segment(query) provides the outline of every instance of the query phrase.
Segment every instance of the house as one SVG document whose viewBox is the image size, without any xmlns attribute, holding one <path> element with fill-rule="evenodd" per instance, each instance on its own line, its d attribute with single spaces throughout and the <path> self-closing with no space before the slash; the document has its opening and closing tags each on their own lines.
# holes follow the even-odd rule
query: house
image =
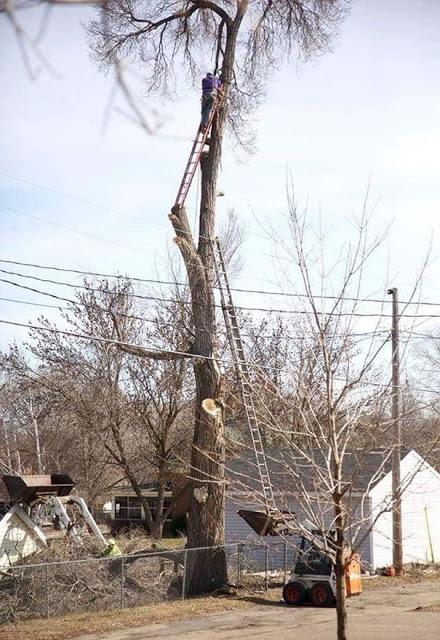
<svg viewBox="0 0 440 640">
<path fill-rule="evenodd" d="M 440 562 L 440 473 L 424 460 L 416 451 L 411 450 L 401 459 L 401 476 L 404 489 L 401 506 L 402 516 L 403 563 L 416 562 Z M 373 528 L 372 539 L 374 566 L 381 567 L 392 564 L 392 515 L 391 510 L 381 514 Z M 370 489 L 371 511 L 373 518 L 379 512 L 380 506 L 391 493 L 392 481 L 391 471 Z"/>
<path fill-rule="evenodd" d="M 113 488 L 110 498 L 111 508 L 110 524 L 113 531 L 118 531 L 126 529 L 141 528 L 148 529 L 143 508 L 138 497 L 129 482 L 123 482 Z M 164 523 L 163 532 L 165 536 L 172 534 L 172 521 L 185 519 L 188 508 L 188 491 L 180 479 L 176 478 L 167 484 L 164 501 L 164 512 L 171 506 L 171 509 Z M 140 485 L 142 496 L 148 500 L 148 504 L 153 515 L 156 506 L 158 489 L 157 483 L 151 482 L 145 482 Z"/>
<path fill-rule="evenodd" d="M 390 451 L 378 450 L 367 452 L 355 451 L 347 453 L 344 463 L 344 478 L 351 479 L 350 506 L 353 521 L 359 524 L 356 547 L 366 568 L 374 569 L 392 564 L 391 461 Z M 440 561 L 440 474 L 414 450 L 405 450 L 401 456 L 402 501 L 403 563 Z M 262 505 L 255 502 L 255 491 L 258 487 L 258 475 L 253 456 L 250 454 L 228 463 L 229 488 L 227 494 L 225 520 L 227 543 L 246 540 L 263 541 L 272 546 L 281 540 L 277 537 L 267 537 L 263 539 L 255 533 L 237 513 L 240 509 L 263 509 Z M 295 496 L 295 484 L 289 471 L 289 451 L 267 451 L 267 461 L 276 500 L 281 508 L 287 508 L 298 515 L 304 512 Z M 306 464 L 299 464 L 296 457 L 294 471 L 299 473 L 302 482 L 315 505 L 321 511 L 326 526 L 331 526 L 332 516 L 332 506 L 317 494 L 313 470 Z M 280 547 L 276 553 L 282 552 Z"/>
</svg>

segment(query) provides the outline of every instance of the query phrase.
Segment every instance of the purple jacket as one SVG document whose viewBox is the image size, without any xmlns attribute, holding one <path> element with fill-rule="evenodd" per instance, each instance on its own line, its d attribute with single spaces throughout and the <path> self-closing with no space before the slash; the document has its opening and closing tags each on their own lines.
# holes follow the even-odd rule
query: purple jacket
<svg viewBox="0 0 440 640">
<path fill-rule="evenodd" d="M 204 96 L 212 95 L 214 93 L 218 90 L 220 86 L 220 82 L 218 78 L 214 76 L 207 76 L 202 79 L 202 92 Z"/>
</svg>

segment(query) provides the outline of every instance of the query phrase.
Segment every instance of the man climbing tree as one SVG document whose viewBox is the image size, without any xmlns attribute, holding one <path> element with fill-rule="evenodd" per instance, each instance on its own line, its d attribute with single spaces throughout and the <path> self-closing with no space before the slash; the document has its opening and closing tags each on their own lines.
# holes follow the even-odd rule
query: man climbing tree
<svg viewBox="0 0 440 640">
<path fill-rule="evenodd" d="M 215 101 L 219 94 L 220 90 L 220 80 L 209 71 L 202 80 L 202 96 L 201 103 L 202 101 L 201 118 L 201 129 L 204 133 L 207 128 L 212 107 L 214 106 Z"/>
<path fill-rule="evenodd" d="M 241 145 L 246 145 L 246 118 L 258 104 L 264 90 L 269 68 L 276 67 L 292 56 L 304 59 L 327 49 L 347 6 L 346 0 L 181 0 L 111 0 L 105 5 L 105 18 L 94 21 L 90 27 L 95 50 L 101 62 L 110 63 L 116 53 L 119 59 L 130 58 L 141 62 L 149 91 L 165 95 L 169 93 L 169 80 L 182 74 L 183 67 L 196 83 L 201 73 L 200 63 L 208 56 L 222 76 L 223 98 L 213 121 L 209 151 L 201 157 L 201 196 L 198 239 L 192 233 L 184 207 L 174 207 L 170 215 L 178 246 L 186 267 L 191 295 L 194 341 L 186 350 L 191 353 L 196 387 L 196 410 L 190 473 L 192 485 L 188 533 L 188 547 L 214 547 L 224 544 L 224 429 L 222 411 L 213 417 L 203 411 L 202 403 L 207 397 L 219 401 L 221 394 L 221 374 L 215 360 L 216 348 L 216 329 L 213 287 L 214 282 L 211 240 L 215 234 L 215 204 L 217 180 L 224 134 L 227 127 Z M 188 574 L 188 590 L 192 593 L 208 591 L 227 582 L 225 555 L 211 548 L 202 554 L 198 552 Z M 155 357 L 151 352 L 138 352 L 140 356 Z"/>
</svg>

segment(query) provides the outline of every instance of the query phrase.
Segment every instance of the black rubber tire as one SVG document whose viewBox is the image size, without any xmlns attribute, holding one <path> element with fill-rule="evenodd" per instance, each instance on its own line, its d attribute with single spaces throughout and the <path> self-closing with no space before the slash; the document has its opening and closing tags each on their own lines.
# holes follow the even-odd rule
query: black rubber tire
<svg viewBox="0 0 440 640">
<path fill-rule="evenodd" d="M 335 599 L 332 590 L 330 586 L 327 582 L 316 582 L 311 588 L 308 593 L 308 598 L 312 605 L 318 607 L 332 607 L 334 603 Z"/>
<path fill-rule="evenodd" d="M 284 585 L 283 592 L 283 598 L 287 605 L 298 605 L 304 602 L 306 598 L 306 589 L 302 583 L 294 581 L 296 582 L 288 582 Z"/>
</svg>

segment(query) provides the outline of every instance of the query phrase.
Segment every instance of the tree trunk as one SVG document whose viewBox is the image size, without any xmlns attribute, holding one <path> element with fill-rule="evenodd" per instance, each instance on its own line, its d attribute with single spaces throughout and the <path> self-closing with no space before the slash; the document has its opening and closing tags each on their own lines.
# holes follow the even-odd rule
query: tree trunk
<svg viewBox="0 0 440 640">
<path fill-rule="evenodd" d="M 6 422 L 2 421 L 1 419 L 1 423 L 3 427 L 5 442 L 8 468 L 8 472 L 12 472 L 12 462 L 10 446 L 9 441 L 9 436 L 7 427 Z"/>
<path fill-rule="evenodd" d="M 344 547 L 344 516 L 342 502 L 340 495 L 334 496 L 335 523 L 336 531 L 336 546 L 337 544 L 335 568 L 336 578 L 336 600 L 337 622 L 337 640 L 347 640 L 347 618 L 346 599 L 345 576 L 345 567 L 346 561 Z"/>
<path fill-rule="evenodd" d="M 159 541 L 162 539 L 163 535 L 163 527 L 164 523 L 162 518 L 158 519 L 157 521 L 155 517 L 151 526 L 150 531 L 151 538 L 155 541 Z"/>
<path fill-rule="evenodd" d="M 195 336 L 193 348 L 194 357 L 193 364 L 196 387 L 195 423 L 191 461 L 190 503 L 187 548 L 206 547 L 217 547 L 188 553 L 187 572 L 187 587 L 190 594 L 208 592 L 226 583 L 228 579 L 225 552 L 218 547 L 224 545 L 225 539 L 224 515 L 225 497 L 225 448 L 223 415 L 213 418 L 202 411 L 202 401 L 207 398 L 221 400 L 221 375 L 214 359 L 216 350 L 216 323 L 213 288 L 214 282 L 213 258 L 211 240 L 215 234 L 215 209 L 218 171 L 220 163 L 229 89 L 232 79 L 237 35 L 243 16 L 239 10 L 233 25 L 228 26 L 222 70 L 224 85 L 224 100 L 213 123 L 208 156 L 201 161 L 201 198 L 198 246 L 195 244 L 184 208 L 173 208 L 170 218 L 176 233 L 176 240 L 185 262 L 191 294 Z"/>
<path fill-rule="evenodd" d="M 156 502 L 153 519 L 153 523 L 151 531 L 151 537 L 155 540 L 161 540 L 163 536 L 164 516 L 164 504 L 166 485 L 166 475 L 165 470 L 161 467 L 159 471 L 158 490 L 156 500 Z"/>
<path fill-rule="evenodd" d="M 16 456 L 17 472 L 21 475 L 23 471 L 22 470 L 21 458 L 17 439 L 17 434 L 15 431 L 14 435 L 15 451 Z"/>
<path fill-rule="evenodd" d="M 42 456 L 41 451 L 39 429 L 37 419 L 34 413 L 33 406 L 32 397 L 29 400 L 29 405 L 34 434 L 36 455 L 37 463 L 37 470 L 39 475 L 43 474 L 44 470 L 42 460 Z"/>
</svg>

